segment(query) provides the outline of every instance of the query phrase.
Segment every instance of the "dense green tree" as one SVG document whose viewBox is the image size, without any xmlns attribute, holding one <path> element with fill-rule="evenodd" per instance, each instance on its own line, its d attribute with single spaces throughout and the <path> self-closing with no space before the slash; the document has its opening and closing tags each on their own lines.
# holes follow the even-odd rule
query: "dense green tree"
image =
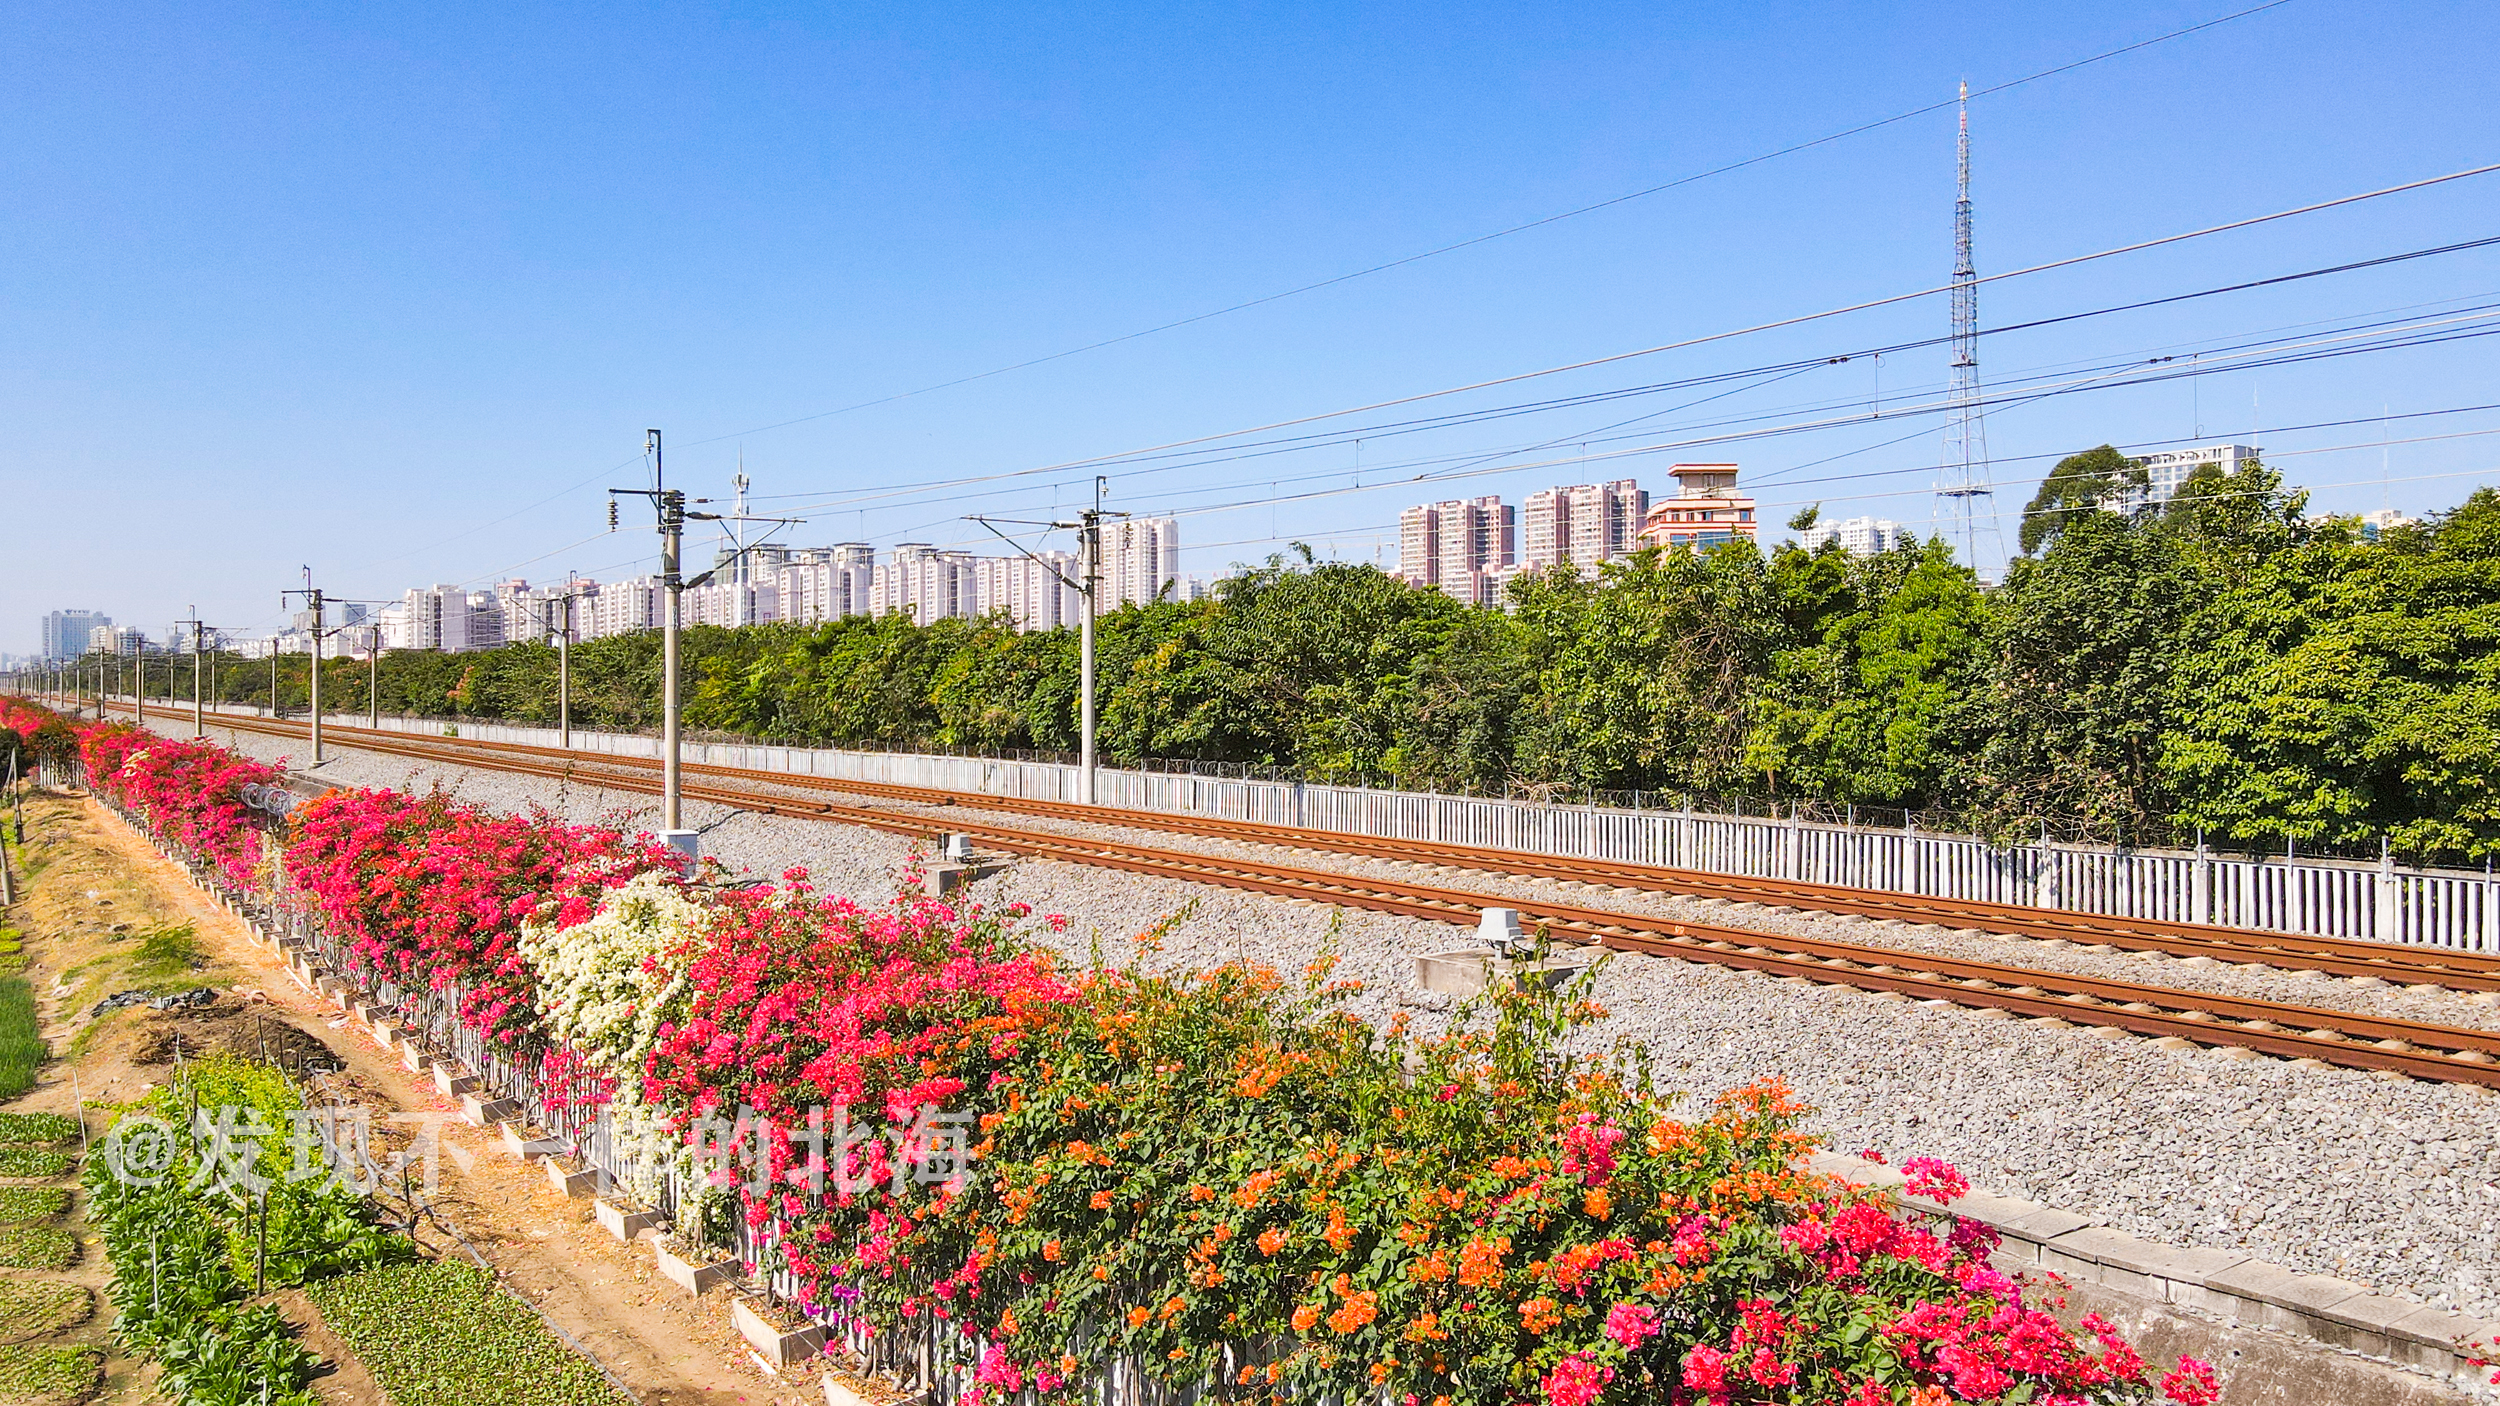
<svg viewBox="0 0 2500 1406">
<path fill-rule="evenodd" d="M 2170 723 L 2169 668 L 2186 620 L 2198 603 L 2200 582 L 2177 538 L 2151 516 L 2091 511 L 2072 515 L 2040 558 L 2016 558 L 1994 602 L 1983 646 L 1985 681 L 1959 710 L 1954 784 L 1961 800 L 1987 817 L 1992 832 L 2016 835 L 2046 822 L 2073 820 L 2091 837 L 2135 842 L 2158 829 L 2171 810 L 2161 762 L 2162 738 Z"/>
<path fill-rule="evenodd" d="M 2025 509 L 2019 535 L 2021 550 L 2026 556 L 2038 551 L 2074 521 L 2104 513 L 2150 482 L 2143 463 L 2106 444 L 2062 459 L 2049 472 Z"/>
<path fill-rule="evenodd" d="M 2182 821 L 2231 838 L 2255 841 L 2387 842 L 2408 855 L 2500 853 L 2500 494 L 2482 488 L 2461 508 L 2428 525 L 2365 542 L 2354 524 L 2338 524 L 2267 556 L 2209 606 L 2175 673 L 2176 720 L 2163 741 Z"/>
<path fill-rule="evenodd" d="M 1951 715 L 1974 685 L 1987 616 L 1977 581 L 1941 538 L 1857 560 L 1829 545 L 1810 555 L 1790 547 L 1775 557 L 1773 574 L 1793 608 L 1800 641 L 1776 655 L 1749 711 L 1745 764 L 1771 790 L 1843 803 L 1935 804 L 1944 786 Z"/>
</svg>

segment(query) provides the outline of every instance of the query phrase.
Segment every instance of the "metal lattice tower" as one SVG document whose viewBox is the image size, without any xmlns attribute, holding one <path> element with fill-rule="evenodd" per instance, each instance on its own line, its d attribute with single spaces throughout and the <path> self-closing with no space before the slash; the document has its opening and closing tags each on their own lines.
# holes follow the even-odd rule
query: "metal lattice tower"
<svg viewBox="0 0 2500 1406">
<path fill-rule="evenodd" d="M 1950 409 L 1942 462 L 1944 478 L 1936 494 L 1948 534 L 1960 533 L 1965 563 L 1977 572 L 2004 557 L 2003 538 L 1996 517 L 1978 368 L 1977 278 L 1973 254 L 1970 154 L 1966 81 L 1960 89 L 1961 106 L 1957 152 L 1958 191 L 1954 217 L 1955 263 L 1951 287 L 1952 312 Z M 1984 563 L 1979 552 L 1981 537 L 1990 539 L 1992 556 Z"/>
</svg>

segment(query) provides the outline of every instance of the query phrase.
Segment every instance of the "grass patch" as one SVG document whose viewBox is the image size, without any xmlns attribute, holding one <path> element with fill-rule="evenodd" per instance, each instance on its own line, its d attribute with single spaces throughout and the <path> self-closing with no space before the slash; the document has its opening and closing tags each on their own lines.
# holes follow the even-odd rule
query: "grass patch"
<svg viewBox="0 0 2500 1406">
<path fill-rule="evenodd" d="M 192 926 L 187 924 L 155 930 L 143 936 L 129 954 L 125 974 L 134 981 L 163 980 L 187 974 L 203 964 L 205 951 Z"/>
<path fill-rule="evenodd" d="M 0 1224 L 11 1224 L 50 1219 L 65 1213 L 69 1194 L 66 1188 L 43 1186 L 0 1186 Z"/>
<path fill-rule="evenodd" d="M 93 1315 L 93 1294 L 83 1286 L 50 1280 L 0 1278 L 0 1343 L 17 1342 L 47 1336 L 83 1324 Z"/>
<path fill-rule="evenodd" d="M 0 1100 L 13 1098 L 32 1087 L 36 1070 L 49 1053 L 41 1037 L 32 987 L 19 976 L 0 977 Z"/>
<path fill-rule="evenodd" d="M 81 1129 L 78 1120 L 70 1115 L 46 1112 L 0 1112 L 0 1143 L 60 1143 L 76 1137 Z"/>
<path fill-rule="evenodd" d="M 388 1267 L 344 1276 L 310 1286 L 307 1291 L 329 1325 L 366 1365 L 395 1406 L 625 1406 L 594 1366 L 559 1342 L 528 1307 L 496 1287 L 490 1275 L 466 1265 L 439 1262 Z"/>
<path fill-rule="evenodd" d="M 0 1177 L 48 1178 L 63 1175 L 71 1169 L 72 1159 L 68 1153 L 38 1147 L 19 1145 L 0 1145 Z"/>
<path fill-rule="evenodd" d="M 22 1344 L 0 1348 L 0 1401 L 12 1406 L 72 1406 L 91 1397 L 101 1385 L 103 1354 L 93 1347 L 63 1347 Z"/>
<path fill-rule="evenodd" d="M 28 1269 L 57 1271 L 69 1268 L 77 1259 L 77 1241 L 68 1231 L 47 1226 L 0 1227 L 0 1268 Z"/>
</svg>

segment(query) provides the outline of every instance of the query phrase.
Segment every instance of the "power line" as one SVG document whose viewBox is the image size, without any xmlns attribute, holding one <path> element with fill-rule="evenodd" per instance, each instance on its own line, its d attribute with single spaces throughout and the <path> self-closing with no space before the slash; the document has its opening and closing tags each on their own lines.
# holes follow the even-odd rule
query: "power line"
<svg viewBox="0 0 2500 1406">
<path fill-rule="evenodd" d="M 2024 404 L 2050 395 L 2160 382 L 2192 375 L 2218 374 L 2309 358 L 2290 355 L 2290 347 L 2327 346 L 2371 334 L 2389 338 L 2470 321 L 2500 308 L 2500 302 L 2447 311 L 2438 317 L 2399 318 L 2351 325 L 2303 338 L 2271 336 L 2204 350 L 2193 367 L 2169 372 L 2152 369 L 2178 362 L 2179 355 L 2141 356 L 2066 371 L 2055 381 L 2036 374 L 2015 376 L 2001 383 L 1988 399 L 1991 406 Z M 1761 426 L 1761 415 L 1687 425 L 1689 431 L 1718 431 L 1730 426 L 1753 427 L 1720 433 L 1701 433 L 1599 457 L 1614 458 L 1726 444 L 1882 421 L 1915 420 L 1949 408 L 1949 401 L 1895 403 L 1883 410 Z M 1476 468 L 1489 455 L 1471 453 L 1371 466 L 1373 473 L 1413 468 L 1431 469 L 1332 492 L 1367 492 L 1579 462 L 1570 459 Z M 1245 498 L 1238 504 L 1175 510 L 1192 514 L 1234 506 L 1262 506 L 1329 494 Z M 1296 482 L 1335 481 L 1343 471 L 1335 467 L 1281 481 Z M 1272 474 L 1198 491 L 1218 491 L 1280 481 Z M 1261 455 L 1249 454 L 1197 460 L 1191 468 Z M 1855 398 L 1809 406 L 1808 410 L 1863 404 Z M 1503 452 L 1498 458 L 1535 451 L 1536 445 Z M 2251 361 L 2249 355 L 2271 351 L 2267 360 Z M 1572 442 L 1581 436 L 1569 435 L 1552 442 Z M 2348 350 L 2392 349 L 2392 344 Z M 2129 373 L 2126 381 L 2112 382 L 2111 377 Z M 1923 428 L 1902 439 L 1930 433 Z"/>
<path fill-rule="evenodd" d="M 1229 431 L 1022 469 L 930 482 L 923 487 L 966 487 L 1082 468 L 1096 468 L 1183 449 L 1482 390 L 1792 327 L 1951 292 L 1956 285 L 1950 282 L 1658 345 Z M 1970 280 L 1968 286 L 1997 283 L 2248 228 L 2500 171 L 2498 162 L 2060 259 Z"/>
<path fill-rule="evenodd" d="M 961 386 L 1122 344 L 1358 280 L 1669 191 L 1928 115 L 1955 104 L 1939 101 L 1621 195 L 1314 282 L 993 369 L 786 420 L 688 443 L 692 447 L 773 431 Z M 1974 96 L 1990 96 L 2168 42 L 2288 4 L 2292 0 L 2271 1 L 1980 89 Z"/>
</svg>

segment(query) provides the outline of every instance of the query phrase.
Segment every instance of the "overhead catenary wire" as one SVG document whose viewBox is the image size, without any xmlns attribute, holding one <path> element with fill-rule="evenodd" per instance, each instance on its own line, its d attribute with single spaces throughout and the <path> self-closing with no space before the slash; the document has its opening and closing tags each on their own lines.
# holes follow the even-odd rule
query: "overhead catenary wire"
<svg viewBox="0 0 2500 1406">
<path fill-rule="evenodd" d="M 883 494 L 969 487 L 1129 462 L 1178 450 L 1327 421 L 1722 342 L 1949 293 L 1954 286 L 1949 282 L 1632 350 L 1226 431 L 1196 436 L 1133 449 L 1017 469 L 937 479 L 882 490 Z M 2500 170 L 2500 163 L 2489 164 L 2049 261 L 1978 278 L 1977 284 L 1992 284 L 2212 236 L 2485 175 Z M 834 497 L 807 504 L 800 511 L 869 501 L 871 495 Z M 809 495 L 784 493 L 775 499 Z"/>
<path fill-rule="evenodd" d="M 1625 459 L 1818 431 L 1873 422 L 1879 417 L 1867 410 L 1848 414 L 1721 434 L 1691 436 L 1602 453 L 1421 474 L 1355 488 L 1338 486 L 1274 498 L 1254 497 L 1226 503 L 1175 509 L 1168 515 L 1189 516 L 1266 505 L 1276 501 L 1304 501 L 1564 465 Z M 2262 360 L 2196 366 L 2142 374 L 2123 380 L 2111 380 L 2113 373 L 2081 378 L 2046 389 L 2020 387 L 1992 389 L 1983 402 L 1990 407 L 2088 390 L 2111 389 L 2268 366 L 2431 344 L 2418 339 L 2381 346 L 2351 347 L 2297 351 L 2282 349 Z M 1951 407 L 1949 400 L 1884 411 L 1880 418 L 1889 422 L 1913 415 L 1942 413 Z M 2500 334 L 2500 324 L 2435 339 L 2443 341 Z"/>
<path fill-rule="evenodd" d="M 1134 341 L 1340 285 L 1636 201 L 1955 107 L 1960 97 L 1923 105 L 1620 195 L 1313 282 L 1003 366 L 764 425 L 686 442 L 688 448 L 771 432 L 986 380 Z M 2292 0 L 2267 0 L 2246 8 L 1971 91 L 1969 98 L 1986 98 L 2279 8 Z"/>
</svg>

